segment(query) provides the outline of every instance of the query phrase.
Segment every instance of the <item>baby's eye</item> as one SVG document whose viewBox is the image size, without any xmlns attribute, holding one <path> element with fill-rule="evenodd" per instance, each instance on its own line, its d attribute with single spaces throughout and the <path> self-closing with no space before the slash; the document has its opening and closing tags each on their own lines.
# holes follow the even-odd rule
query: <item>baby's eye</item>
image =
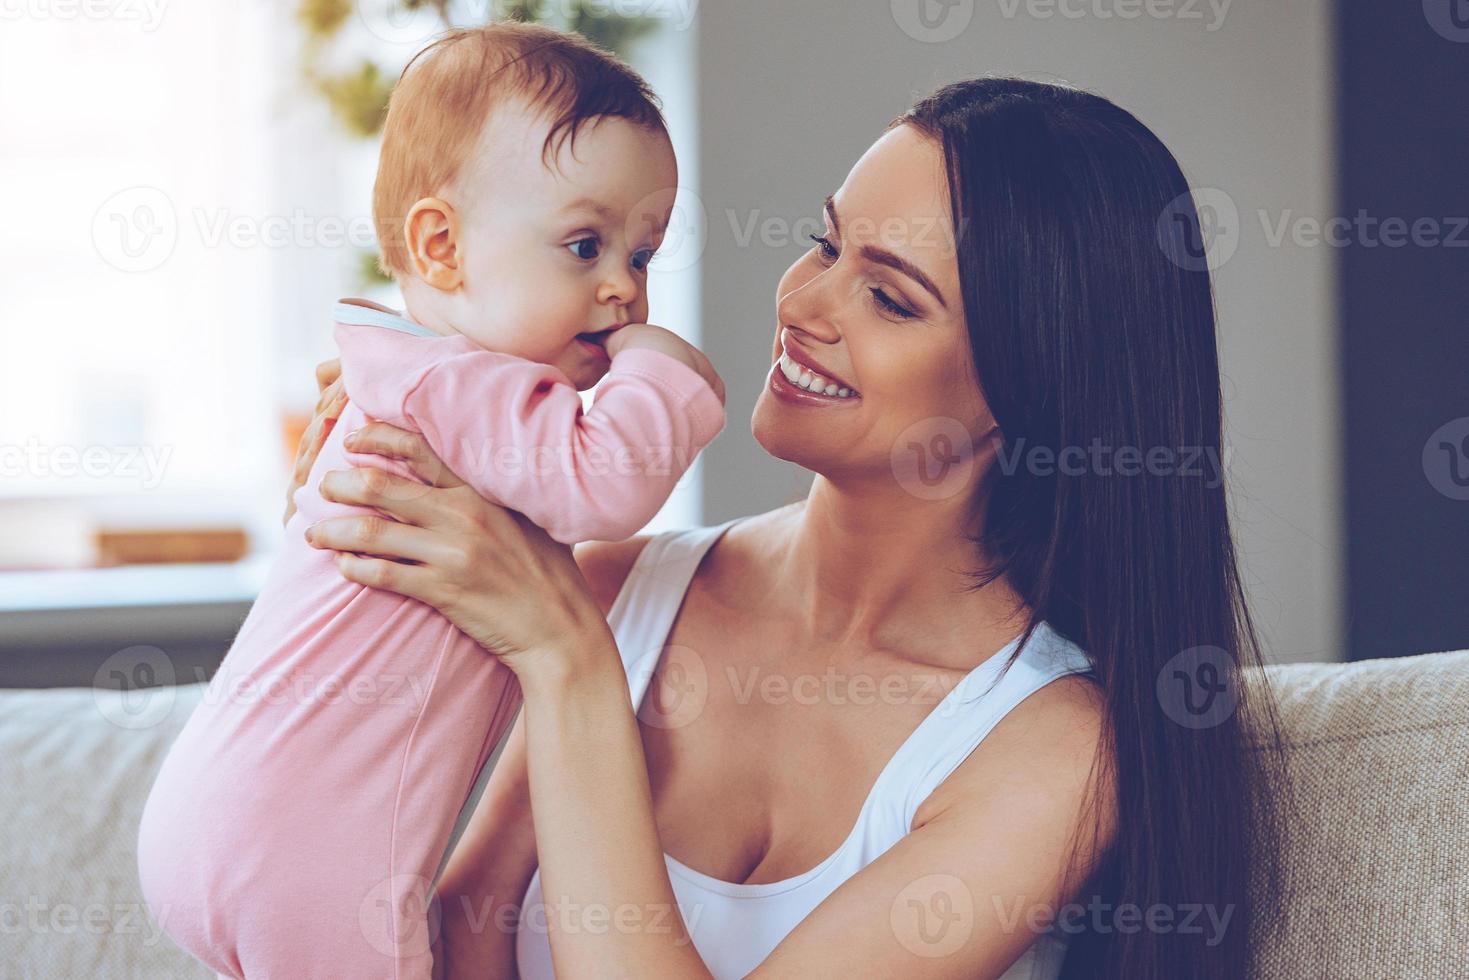
<svg viewBox="0 0 1469 980">
<path fill-rule="evenodd" d="M 631 261 L 632 267 L 639 272 L 645 270 L 651 261 L 655 251 L 651 249 L 642 249 L 632 255 Z"/>
<path fill-rule="evenodd" d="M 570 243 L 566 246 L 580 259 L 588 261 L 596 259 L 600 253 L 600 242 L 595 238 L 589 237 Z"/>
</svg>

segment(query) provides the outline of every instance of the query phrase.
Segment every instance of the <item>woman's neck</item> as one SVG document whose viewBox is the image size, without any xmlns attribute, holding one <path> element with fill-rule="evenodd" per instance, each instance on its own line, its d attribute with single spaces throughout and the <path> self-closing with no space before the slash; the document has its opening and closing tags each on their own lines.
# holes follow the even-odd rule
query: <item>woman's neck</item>
<svg viewBox="0 0 1469 980">
<path fill-rule="evenodd" d="M 1023 627 L 1019 599 L 1003 578 L 977 591 L 969 591 L 982 556 L 970 538 L 979 526 L 973 494 L 961 494 L 939 501 L 920 500 L 897 486 L 885 489 L 843 487 L 818 474 L 804 505 L 796 510 L 787 539 L 776 548 L 779 566 L 773 579 L 786 597 L 787 614 L 798 618 L 812 638 L 912 651 L 952 651 L 962 659 L 965 647 L 1006 641 Z"/>
</svg>

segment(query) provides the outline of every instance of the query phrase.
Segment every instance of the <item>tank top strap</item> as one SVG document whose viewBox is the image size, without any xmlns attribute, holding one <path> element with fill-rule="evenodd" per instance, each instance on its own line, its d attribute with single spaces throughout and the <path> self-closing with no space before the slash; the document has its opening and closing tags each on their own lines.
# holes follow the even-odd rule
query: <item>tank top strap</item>
<svg viewBox="0 0 1469 980">
<path fill-rule="evenodd" d="M 883 824 L 881 836 L 892 836 L 894 840 L 908 833 L 920 804 L 951 774 L 1011 709 L 1049 682 L 1067 674 L 1089 672 L 1093 666 L 1084 652 L 1043 621 L 1033 632 L 1028 642 L 1016 652 L 1019 637 L 969 673 L 918 726 L 882 775 L 889 782 L 874 789 L 881 799 L 872 816 Z"/>
<path fill-rule="evenodd" d="M 613 632 L 627 674 L 633 705 L 638 706 L 655 669 L 685 595 L 702 558 L 724 532 L 740 518 L 734 518 L 721 524 L 660 532 L 654 535 L 642 549 L 609 610 L 607 621 Z"/>
</svg>

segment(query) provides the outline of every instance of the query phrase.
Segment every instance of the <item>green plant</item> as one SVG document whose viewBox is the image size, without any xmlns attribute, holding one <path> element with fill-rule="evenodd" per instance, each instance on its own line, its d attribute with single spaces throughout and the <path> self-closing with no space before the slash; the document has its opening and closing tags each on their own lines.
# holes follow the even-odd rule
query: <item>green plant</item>
<svg viewBox="0 0 1469 980">
<path fill-rule="evenodd" d="M 397 75 L 370 58 L 360 58 L 354 67 L 334 73 L 323 67 L 327 52 L 352 18 L 353 0 L 298 0 L 297 21 L 306 34 L 303 73 L 310 88 L 325 99 L 337 121 L 352 135 L 370 139 L 381 130 L 391 89 Z M 490 7 L 488 20 L 509 20 L 540 23 L 577 32 L 625 58 L 629 45 L 653 30 L 658 20 L 648 17 L 626 17 L 605 11 L 605 4 L 581 0 L 559 3 L 566 12 L 554 13 L 540 0 L 496 0 Z M 405 14 L 432 9 L 443 27 L 464 26 L 453 19 L 450 0 L 392 0 L 392 5 Z"/>
</svg>

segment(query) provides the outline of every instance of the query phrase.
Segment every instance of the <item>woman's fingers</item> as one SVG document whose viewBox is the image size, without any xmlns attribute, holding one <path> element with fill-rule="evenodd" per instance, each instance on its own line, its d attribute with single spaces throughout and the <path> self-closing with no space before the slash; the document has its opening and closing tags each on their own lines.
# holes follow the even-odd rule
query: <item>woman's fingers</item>
<svg viewBox="0 0 1469 980">
<path fill-rule="evenodd" d="M 441 512 L 442 508 L 428 498 L 438 489 L 372 466 L 358 466 L 343 470 L 331 470 L 323 475 L 318 490 L 322 498 L 332 502 L 378 508 L 386 512 L 397 521 L 418 526 L 427 524 L 431 516 Z"/>
<path fill-rule="evenodd" d="M 303 432 L 299 441 L 293 467 L 291 482 L 286 493 L 287 500 L 283 523 L 288 523 L 295 510 L 294 494 L 305 483 L 313 465 L 325 442 L 345 408 L 348 399 L 344 386 L 339 377 L 330 382 L 321 392 L 313 417 Z M 337 362 L 326 362 L 318 367 L 318 381 L 322 376 L 323 368 Z"/>
<path fill-rule="evenodd" d="M 348 553 L 337 555 L 336 563 L 343 576 L 349 580 L 361 585 L 393 592 L 420 600 L 430 605 L 437 605 L 438 582 L 433 572 L 426 567 L 406 564 L 385 559 Z"/>
<path fill-rule="evenodd" d="M 445 535 L 375 515 L 354 515 L 321 520 L 307 528 L 306 539 L 312 547 L 400 562 L 412 562 L 440 569 L 458 568 L 462 563 L 462 552 Z"/>
<path fill-rule="evenodd" d="M 327 388 L 339 380 L 341 373 L 341 363 L 339 357 L 319 363 L 316 367 L 315 374 L 319 393 L 324 394 Z M 322 403 L 318 402 L 318 412 Z"/>
<path fill-rule="evenodd" d="M 433 486 L 443 488 L 463 486 L 464 482 L 446 466 L 432 450 L 422 435 L 382 422 L 372 421 L 348 436 L 344 445 L 349 451 L 379 455 L 404 461 L 413 473 Z"/>
</svg>

